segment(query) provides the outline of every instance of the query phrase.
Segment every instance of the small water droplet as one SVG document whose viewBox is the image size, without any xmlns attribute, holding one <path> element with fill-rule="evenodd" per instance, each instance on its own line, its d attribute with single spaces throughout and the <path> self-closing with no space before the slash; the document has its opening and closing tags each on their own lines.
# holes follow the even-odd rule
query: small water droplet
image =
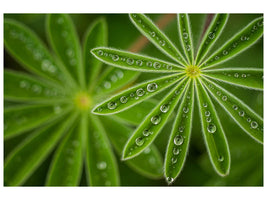
<svg viewBox="0 0 267 200">
<path fill-rule="evenodd" d="M 191 46 L 190 45 L 186 45 L 186 50 L 189 51 L 191 50 Z"/>
<path fill-rule="evenodd" d="M 256 129 L 258 127 L 258 123 L 256 121 L 252 121 L 251 124 L 251 128 Z"/>
<path fill-rule="evenodd" d="M 126 62 L 128 62 L 126 63 L 130 65 L 134 64 L 134 60 L 132 58 L 128 58 Z"/>
<path fill-rule="evenodd" d="M 236 73 L 233 75 L 237 78 L 240 76 L 238 75 L 240 74 Z"/>
<path fill-rule="evenodd" d="M 172 157 L 171 161 L 173 165 L 174 164 L 177 162 L 177 158 L 176 157 Z"/>
<path fill-rule="evenodd" d="M 119 56 L 117 55 L 113 55 L 112 60 L 116 62 L 117 61 L 119 60 Z"/>
<path fill-rule="evenodd" d="M 54 113 L 57 114 L 61 113 L 62 109 L 61 106 L 57 106 L 59 105 L 55 106 L 54 107 Z"/>
<path fill-rule="evenodd" d="M 135 142 L 137 146 L 142 146 L 144 143 L 144 139 L 140 137 L 136 138 Z"/>
<path fill-rule="evenodd" d="M 245 113 L 244 111 L 240 111 L 239 114 L 239 116 L 243 117 Z"/>
<path fill-rule="evenodd" d="M 227 49 L 226 51 L 225 49 L 223 52 L 223 55 L 227 55 L 228 53 Z"/>
<path fill-rule="evenodd" d="M 120 102 L 124 104 L 127 103 L 128 99 L 126 96 L 122 96 L 120 99 Z"/>
<path fill-rule="evenodd" d="M 183 35 L 184 39 L 188 39 L 188 33 L 184 32 Z"/>
<path fill-rule="evenodd" d="M 207 129 L 209 133 L 213 133 L 216 132 L 217 127 L 216 126 L 215 124 L 210 123 L 207 127 Z"/>
<path fill-rule="evenodd" d="M 251 119 L 249 118 L 248 117 L 247 122 L 251 122 Z"/>
<path fill-rule="evenodd" d="M 145 64 L 149 67 L 152 67 L 152 62 L 149 61 Z"/>
<path fill-rule="evenodd" d="M 27 81 L 23 80 L 21 81 L 20 82 L 20 87 L 22 88 L 29 89 L 30 87 L 30 85 Z"/>
<path fill-rule="evenodd" d="M 143 61 L 139 60 L 137 60 L 136 63 L 138 66 L 142 66 L 143 65 Z"/>
<path fill-rule="evenodd" d="M 263 21 L 258 21 L 260 22 L 257 22 L 258 27 L 259 27 L 263 26 Z"/>
<path fill-rule="evenodd" d="M 171 177 L 167 177 L 166 180 L 168 183 L 169 184 L 170 184 L 175 180 Z"/>
<path fill-rule="evenodd" d="M 155 35 L 157 34 L 153 31 L 149 33 L 151 34 L 150 35 L 153 37 L 157 36 Z"/>
<path fill-rule="evenodd" d="M 147 91 L 150 92 L 154 92 L 158 87 L 159 86 L 155 83 L 151 83 L 147 85 Z"/>
<path fill-rule="evenodd" d="M 206 117 L 210 116 L 210 112 L 208 111 L 206 111 L 205 114 L 205 116 L 208 116 Z"/>
<path fill-rule="evenodd" d="M 241 38 L 241 41 L 245 41 L 247 39 L 246 36 L 241 36 L 240 40 Z"/>
<path fill-rule="evenodd" d="M 104 161 L 99 162 L 97 164 L 97 168 L 100 170 L 105 170 L 107 166 L 107 163 Z"/>
<path fill-rule="evenodd" d="M 116 75 L 112 75 L 110 78 L 110 79 L 113 83 L 117 81 L 118 79 Z"/>
<path fill-rule="evenodd" d="M 80 142 L 76 140 L 74 140 L 73 139 L 72 144 L 74 147 L 79 147 L 80 146 Z"/>
<path fill-rule="evenodd" d="M 183 107 L 183 111 L 184 113 L 188 113 L 189 112 L 189 108 L 187 107 Z"/>
<path fill-rule="evenodd" d="M 203 103 L 203 107 L 207 108 L 206 107 L 208 106 L 207 103 Z"/>
<path fill-rule="evenodd" d="M 153 66 L 155 69 L 159 69 L 161 66 L 161 64 L 157 62 L 154 62 Z"/>
<path fill-rule="evenodd" d="M 97 54 L 100 56 L 103 56 L 104 52 L 102 50 L 98 50 Z"/>
<path fill-rule="evenodd" d="M 184 127 L 182 126 L 181 125 L 178 129 L 181 134 L 184 130 Z"/>
<path fill-rule="evenodd" d="M 163 40 L 162 40 L 158 43 L 162 46 L 165 46 L 166 42 Z"/>
<path fill-rule="evenodd" d="M 172 66 L 171 65 L 167 65 L 167 69 L 170 70 L 172 70 Z"/>
<path fill-rule="evenodd" d="M 224 101 L 228 100 L 227 99 L 227 96 L 223 96 L 222 99 Z"/>
<path fill-rule="evenodd" d="M 136 91 L 137 96 L 143 96 L 145 93 L 145 91 L 141 88 Z"/>
<path fill-rule="evenodd" d="M 207 117 L 206 120 L 207 122 L 211 122 L 211 118 L 209 117 Z"/>
<path fill-rule="evenodd" d="M 238 108 L 238 106 L 237 105 L 233 105 L 232 109 L 233 108 L 235 110 L 239 109 Z"/>
<path fill-rule="evenodd" d="M 161 120 L 161 117 L 158 115 L 151 117 L 151 123 L 155 125 L 159 124 Z"/>
<path fill-rule="evenodd" d="M 211 32 L 208 34 L 209 39 L 211 39 L 211 40 L 215 38 L 215 33 Z"/>
<path fill-rule="evenodd" d="M 109 102 L 107 105 L 108 109 L 112 110 L 116 108 L 117 107 L 117 103 L 115 102 Z"/>
<path fill-rule="evenodd" d="M 242 78 L 246 78 L 247 77 L 246 74 L 242 74 Z"/>
<path fill-rule="evenodd" d="M 135 96 L 134 93 L 131 93 L 130 96 L 131 97 L 133 98 Z"/>
<path fill-rule="evenodd" d="M 163 104 L 160 108 L 161 112 L 165 113 L 168 112 L 169 108 L 169 105 L 167 104 Z"/>
<path fill-rule="evenodd" d="M 153 133 L 148 129 L 146 129 L 143 131 L 143 135 L 146 137 L 150 135 L 151 134 Z"/>
<path fill-rule="evenodd" d="M 144 151 L 145 154 L 149 154 L 151 151 L 151 150 L 148 146 Z"/>
<path fill-rule="evenodd" d="M 120 79 L 121 79 L 125 76 L 124 75 L 123 71 L 119 70 L 116 70 L 115 72 Z"/>
<path fill-rule="evenodd" d="M 224 157 L 223 156 L 219 156 L 218 161 L 220 162 L 224 161 Z"/>
<path fill-rule="evenodd" d="M 182 145 L 184 141 L 184 138 L 180 135 L 176 135 L 174 138 L 174 144 L 180 146 L 178 145 Z"/>
<path fill-rule="evenodd" d="M 180 152 L 178 148 L 174 147 L 173 149 L 173 153 L 174 155 L 178 155 Z"/>
<path fill-rule="evenodd" d="M 104 83 L 104 87 L 107 89 L 111 88 L 111 83 L 109 81 L 105 81 Z"/>
</svg>

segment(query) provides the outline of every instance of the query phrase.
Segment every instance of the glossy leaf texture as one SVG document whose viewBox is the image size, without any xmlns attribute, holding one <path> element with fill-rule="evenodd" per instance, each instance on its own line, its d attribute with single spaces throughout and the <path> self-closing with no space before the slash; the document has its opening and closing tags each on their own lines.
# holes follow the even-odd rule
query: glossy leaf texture
<svg viewBox="0 0 267 200">
<path fill-rule="evenodd" d="M 64 101 L 64 96 L 66 96 L 66 93 L 63 88 L 60 87 L 52 84 L 51 83 L 39 78 L 39 79 L 33 76 L 24 73 L 12 71 L 13 70 L 5 70 L 4 73 L 4 97 L 6 100 L 25 101 L 30 102 L 28 101 L 48 102 L 46 101 L 51 102 L 51 101 L 55 102 L 59 100 Z"/>
<path fill-rule="evenodd" d="M 101 67 L 102 63 L 98 60 L 94 58 L 94 56 L 89 52 L 92 48 L 101 46 L 105 46 L 107 45 L 107 41 L 108 29 L 106 22 L 104 19 L 100 19 L 96 21 L 88 28 L 88 29 L 85 35 L 85 37 L 83 49 L 83 60 L 85 69 L 86 83 L 87 87 L 91 89 L 89 89 L 90 91 L 93 87 L 91 86 L 95 84 L 94 83 L 101 69 Z"/>
<path fill-rule="evenodd" d="M 36 131 L 29 137 L 18 146 L 14 150 L 10 155 L 6 158 L 4 167 L 5 185 L 16 186 L 23 184 L 27 179 L 45 159 L 51 152 L 61 137 L 71 126 L 77 116 L 75 115 L 70 116 L 65 122 L 61 122 L 60 125 L 54 121 L 54 123 L 40 129 Z"/>
<path fill-rule="evenodd" d="M 60 82 L 64 80 L 61 70 L 52 57 L 47 48 L 34 32 L 21 23 L 8 19 L 4 19 L 4 41 L 5 47 L 16 60 L 24 66 L 28 70 L 43 77 L 54 80 L 55 81 Z"/>
<path fill-rule="evenodd" d="M 87 152 L 86 156 L 87 172 L 88 180 L 91 186 L 117 186 L 120 184 L 118 167 L 110 144 L 106 135 L 105 130 L 98 118 L 92 116 L 88 123 L 89 125 L 87 139 Z"/>
<path fill-rule="evenodd" d="M 127 142 L 124 148 L 123 153 L 122 159 L 126 160 L 136 156 L 146 149 L 153 141 L 156 137 L 165 124 L 181 97 L 183 92 L 187 86 L 188 80 L 184 79 L 178 83 L 165 97 L 147 116 L 143 121 L 137 128 Z"/>
<path fill-rule="evenodd" d="M 207 79 L 202 79 L 205 86 L 212 95 L 220 104 L 226 111 L 236 122 L 245 132 L 249 134 L 252 138 L 261 143 L 263 143 L 263 119 L 243 102 L 243 101 L 239 99 L 232 94 L 215 83 Z"/>
<path fill-rule="evenodd" d="M 163 163 L 162 158 L 159 151 L 158 150 L 155 145 L 152 144 L 151 146 L 146 149 L 145 150 L 145 151 L 138 156 L 130 160 L 125 161 L 125 165 L 126 164 L 134 170 L 146 177 L 154 179 L 158 179 L 162 177 L 163 173 L 162 171 L 163 167 Z M 118 121 L 113 119 L 113 117 L 107 116 L 103 117 L 101 117 L 101 121 L 102 121 L 105 128 L 108 136 L 117 153 L 121 156 L 123 151 L 123 147 L 126 142 L 131 135 L 133 130 L 130 128 L 124 125 Z"/>
<path fill-rule="evenodd" d="M 143 101 L 148 98 L 153 96 L 161 91 L 166 88 L 181 80 L 184 76 L 185 75 L 179 74 L 173 74 L 175 75 L 164 76 L 164 77 L 152 80 L 139 84 L 120 93 L 103 102 L 95 107 L 92 111 L 95 114 L 104 115 L 116 113 L 129 108 L 134 105 Z"/>
<path fill-rule="evenodd" d="M 198 105 L 200 114 L 202 129 L 203 134 L 207 149 L 211 162 L 214 168 L 219 175 L 224 176 L 228 174 L 230 169 L 230 153 L 227 140 L 223 129 L 215 109 L 210 97 L 200 81 L 198 79 L 196 82 L 196 88 L 198 100 Z"/>
<path fill-rule="evenodd" d="M 195 63 L 197 64 L 195 65 L 199 65 L 204 58 L 217 40 L 221 34 L 228 20 L 229 16 L 229 14 L 215 14 L 210 25 L 209 26 L 202 40 L 198 50 Z"/>
<path fill-rule="evenodd" d="M 70 107 L 68 107 L 65 105 L 16 105 L 18 106 L 13 106 L 9 108 L 5 108 L 4 113 L 4 138 L 7 139 L 11 138 L 20 134 L 27 131 L 37 127 L 43 124 L 44 123 L 50 122 L 56 119 L 70 111 Z"/>
<path fill-rule="evenodd" d="M 91 50 L 91 52 L 96 58 L 109 65 L 125 69 L 144 72 L 166 73 L 175 72 L 179 72 L 181 71 L 185 68 L 181 66 L 173 63 L 168 62 L 155 58 L 126 51 L 118 50 L 118 49 L 102 47 L 98 47 Z"/>
<path fill-rule="evenodd" d="M 85 80 L 84 73 L 82 65 L 82 59 L 81 48 L 79 43 L 79 39 L 77 34 L 73 23 L 71 20 L 70 16 L 63 14 L 50 14 L 47 18 L 47 28 L 48 38 L 51 45 L 56 54 L 60 60 L 64 65 L 67 74 L 72 76 L 72 80 L 78 82 L 80 86 L 85 87 Z"/>
<path fill-rule="evenodd" d="M 229 59 L 237 55 L 252 45 L 262 36 L 263 32 L 263 17 L 261 17 L 254 20 L 243 29 L 235 35 L 228 41 L 219 49 L 203 62 L 200 66 L 200 67 L 205 68 L 211 67 L 217 64 L 224 62 Z"/>
<path fill-rule="evenodd" d="M 216 80 L 222 81 L 227 83 L 232 84 L 243 87 L 259 90 L 263 90 L 263 69 L 255 68 L 227 68 L 225 69 L 203 70 L 203 76 Z"/>
<path fill-rule="evenodd" d="M 166 181 L 170 184 L 177 178 L 181 171 L 185 163 L 186 157 L 188 153 L 190 139 L 192 126 L 193 117 L 194 101 L 194 80 L 190 80 L 190 85 L 185 92 L 182 100 L 179 107 L 169 140 L 165 157 L 164 169 Z"/>
<path fill-rule="evenodd" d="M 187 58 L 187 60 L 190 65 L 194 64 L 194 50 L 192 38 L 191 27 L 189 26 L 191 26 L 188 14 L 179 14 L 178 17 L 178 28 L 181 41 L 182 41 L 184 52 Z"/>
<path fill-rule="evenodd" d="M 129 14 L 130 18 L 132 22 L 141 33 L 146 36 L 146 38 L 152 42 L 155 46 L 165 54 L 182 65 L 186 67 L 187 63 L 179 51 L 175 46 L 161 30 L 146 16 L 143 14 Z"/>
<path fill-rule="evenodd" d="M 47 176 L 48 177 L 46 183 L 47 186 L 75 186 L 79 185 L 82 170 L 83 162 L 82 141 L 81 122 L 76 124 L 76 128 L 74 124 L 72 129 L 68 132 L 55 153 L 54 157 L 50 165 L 50 169 Z"/>
</svg>

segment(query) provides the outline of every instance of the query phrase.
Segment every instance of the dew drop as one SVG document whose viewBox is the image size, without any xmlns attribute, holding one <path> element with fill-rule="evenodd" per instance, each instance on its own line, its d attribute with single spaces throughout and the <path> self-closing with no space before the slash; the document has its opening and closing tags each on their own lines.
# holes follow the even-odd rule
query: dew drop
<svg viewBox="0 0 267 200">
<path fill-rule="evenodd" d="M 141 88 L 136 91 L 137 96 L 143 96 L 145 93 L 145 91 Z"/>
<path fill-rule="evenodd" d="M 181 134 L 184 130 L 184 127 L 182 126 L 181 125 L 178 129 Z"/>
<path fill-rule="evenodd" d="M 151 117 L 151 123 L 155 125 L 159 124 L 161 120 L 161 117 L 158 115 Z"/>
<path fill-rule="evenodd" d="M 211 118 L 209 117 L 207 117 L 206 120 L 207 122 L 211 122 Z"/>
<path fill-rule="evenodd" d="M 159 69 L 161 66 L 161 64 L 157 62 L 154 62 L 153 66 L 155 69 Z"/>
<path fill-rule="evenodd" d="M 211 39 L 211 40 L 215 38 L 215 33 L 211 32 L 208 34 L 209 39 Z"/>
<path fill-rule="evenodd" d="M 246 78 L 246 74 L 242 74 L 242 78 Z"/>
<path fill-rule="evenodd" d="M 104 52 L 101 50 L 100 50 L 96 53 L 100 56 L 103 56 Z"/>
<path fill-rule="evenodd" d="M 137 146 L 142 146 L 144 143 L 144 139 L 140 137 L 136 138 L 135 142 Z"/>
<path fill-rule="evenodd" d="M 22 80 L 21 82 L 20 80 L 20 87 L 23 88 L 29 89 L 30 85 L 27 81 Z"/>
<path fill-rule="evenodd" d="M 223 55 L 227 55 L 228 53 L 227 49 L 226 51 L 225 49 L 223 52 Z"/>
<path fill-rule="evenodd" d="M 205 114 L 205 116 L 208 116 L 206 117 L 210 116 L 210 112 L 208 111 L 206 111 Z"/>
<path fill-rule="evenodd" d="M 178 155 L 180 152 L 178 148 L 173 148 L 173 153 L 174 155 Z"/>
<path fill-rule="evenodd" d="M 189 108 L 187 107 L 183 107 L 183 111 L 184 113 L 188 113 L 189 112 Z"/>
<path fill-rule="evenodd" d="M 172 157 L 171 161 L 173 165 L 174 164 L 177 162 L 177 158 L 173 157 Z"/>
<path fill-rule="evenodd" d="M 220 57 L 219 56 L 215 56 L 215 60 L 218 60 Z"/>
<path fill-rule="evenodd" d="M 66 50 L 66 52 L 67 56 L 72 57 L 74 56 L 74 51 L 73 50 L 69 48 L 69 49 Z"/>
<path fill-rule="evenodd" d="M 240 76 L 238 75 L 240 74 L 236 73 L 235 72 L 234 77 L 238 78 Z"/>
<path fill-rule="evenodd" d="M 184 32 L 183 35 L 184 39 L 188 39 L 188 33 Z"/>
<path fill-rule="evenodd" d="M 247 122 L 251 122 L 251 119 L 249 118 L 248 117 Z"/>
<path fill-rule="evenodd" d="M 150 135 L 151 134 L 153 133 L 148 129 L 146 129 L 143 131 L 143 135 L 146 137 Z"/>
<path fill-rule="evenodd" d="M 152 62 L 149 61 L 145 64 L 149 67 L 152 67 Z"/>
<path fill-rule="evenodd" d="M 122 96 L 120 99 L 120 102 L 124 104 L 127 103 L 128 99 L 126 96 Z"/>
<path fill-rule="evenodd" d="M 108 109 L 112 110 L 116 108 L 117 107 L 117 103 L 115 102 L 109 102 L 107 105 Z"/>
<path fill-rule="evenodd" d="M 223 156 L 219 156 L 218 161 L 220 162 L 224 161 L 224 157 Z"/>
<path fill-rule="evenodd" d="M 241 38 L 241 41 L 245 41 L 247 39 L 246 36 L 241 36 L 240 40 Z"/>
<path fill-rule="evenodd" d="M 147 85 L 147 88 L 148 92 L 154 92 L 158 87 L 159 86 L 155 83 L 151 83 Z"/>
<path fill-rule="evenodd" d="M 263 21 L 260 21 L 257 23 L 258 27 L 264 26 L 263 25 Z"/>
<path fill-rule="evenodd" d="M 216 125 L 211 123 L 211 125 L 210 123 L 207 127 L 208 132 L 210 133 L 214 133 L 215 132 L 217 128 L 216 129 Z"/>
<path fill-rule="evenodd" d="M 238 108 L 238 106 L 237 105 L 233 105 L 232 109 L 233 108 L 235 110 L 239 109 Z"/>
<path fill-rule="evenodd" d="M 243 117 L 245 113 L 244 111 L 240 111 L 239 114 L 239 116 Z"/>
<path fill-rule="evenodd" d="M 154 37 L 156 36 L 155 32 L 151 31 L 153 32 L 150 32 L 150 34 L 153 38 Z"/>
<path fill-rule="evenodd" d="M 151 151 L 151 150 L 148 146 L 144 151 L 145 154 L 149 154 Z"/>
<path fill-rule="evenodd" d="M 113 55 L 112 60 L 116 62 L 117 61 L 119 60 L 119 56 L 117 55 Z"/>
<path fill-rule="evenodd" d="M 223 96 L 222 99 L 223 101 L 227 101 L 227 96 Z"/>
<path fill-rule="evenodd" d="M 180 135 L 176 135 L 174 138 L 174 144 L 180 146 L 178 145 L 182 145 L 184 141 L 184 138 Z"/>
<path fill-rule="evenodd" d="M 162 46 L 165 46 L 166 42 L 163 40 L 162 40 L 158 43 Z"/>
<path fill-rule="evenodd" d="M 171 177 L 167 177 L 166 180 L 168 183 L 169 184 L 170 184 L 175 180 Z"/>
<path fill-rule="evenodd" d="M 100 106 L 98 109 L 97 107 L 97 111 L 100 112 L 103 110 Z"/>
<path fill-rule="evenodd" d="M 131 97 L 133 98 L 135 96 L 134 93 L 131 93 L 130 96 Z"/>
<path fill-rule="evenodd" d="M 112 75 L 110 78 L 110 79 L 113 83 L 117 81 L 118 79 L 116 75 Z"/>
<path fill-rule="evenodd" d="M 127 64 L 131 65 L 135 62 L 134 61 L 132 58 L 128 58 L 126 62 L 127 62 Z"/>
<path fill-rule="evenodd" d="M 124 73 L 120 70 L 116 70 L 115 72 L 120 79 L 122 79 L 124 77 Z"/>
<path fill-rule="evenodd" d="M 161 112 L 165 113 L 168 112 L 169 108 L 169 105 L 165 104 L 163 104 L 160 108 Z"/>
<path fill-rule="evenodd" d="M 167 69 L 170 70 L 172 70 L 172 66 L 171 65 L 167 65 Z"/>
<path fill-rule="evenodd" d="M 60 106 L 54 106 L 54 113 L 57 114 L 61 113 L 62 109 Z"/>
<path fill-rule="evenodd" d="M 104 87 L 107 89 L 111 88 L 111 83 L 109 81 L 105 81 L 104 83 Z"/>
<path fill-rule="evenodd" d="M 251 128 L 256 129 L 258 127 L 258 123 L 256 121 L 252 121 L 250 125 L 251 125 Z"/>
<path fill-rule="evenodd" d="M 99 162 L 97 164 L 97 168 L 100 170 L 105 170 L 107 166 L 106 162 L 104 161 Z"/>
<path fill-rule="evenodd" d="M 206 107 L 208 106 L 207 103 L 203 103 L 203 107 L 207 108 Z"/>
<path fill-rule="evenodd" d="M 138 66 L 142 66 L 143 65 L 143 61 L 139 60 L 137 60 L 136 63 Z"/>
</svg>

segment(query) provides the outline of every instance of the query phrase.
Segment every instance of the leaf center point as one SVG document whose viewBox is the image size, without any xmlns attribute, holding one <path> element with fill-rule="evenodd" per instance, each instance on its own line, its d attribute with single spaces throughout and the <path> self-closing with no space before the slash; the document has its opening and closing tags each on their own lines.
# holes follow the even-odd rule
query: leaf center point
<svg viewBox="0 0 267 200">
<path fill-rule="evenodd" d="M 198 66 L 192 65 L 188 66 L 186 68 L 186 73 L 188 77 L 193 78 L 199 77 L 201 72 Z"/>
</svg>

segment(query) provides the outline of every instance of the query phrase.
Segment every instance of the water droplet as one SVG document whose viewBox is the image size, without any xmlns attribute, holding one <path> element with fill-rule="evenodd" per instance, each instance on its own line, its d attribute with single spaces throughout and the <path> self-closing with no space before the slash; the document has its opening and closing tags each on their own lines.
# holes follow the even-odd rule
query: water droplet
<svg viewBox="0 0 267 200">
<path fill-rule="evenodd" d="M 118 79 L 116 75 L 112 75 L 110 78 L 110 79 L 113 83 L 117 81 Z"/>
<path fill-rule="evenodd" d="M 117 55 L 113 55 L 112 60 L 116 62 L 117 61 L 119 60 L 119 56 Z"/>
<path fill-rule="evenodd" d="M 207 103 L 203 103 L 203 107 L 207 108 L 206 107 L 208 106 Z"/>
<path fill-rule="evenodd" d="M 130 65 L 134 64 L 134 60 L 132 58 L 128 58 L 126 62 L 128 62 L 126 63 Z"/>
<path fill-rule="evenodd" d="M 259 27 L 263 26 L 263 21 L 258 21 L 260 22 L 257 22 L 258 27 Z"/>
<path fill-rule="evenodd" d="M 184 127 L 182 126 L 181 125 L 178 129 L 181 134 L 184 130 Z"/>
<path fill-rule="evenodd" d="M 120 102 L 124 104 L 127 103 L 128 99 L 126 96 L 122 96 L 120 99 Z"/>
<path fill-rule="evenodd" d="M 247 122 L 251 122 L 251 119 L 249 118 L 248 117 Z"/>
<path fill-rule="evenodd" d="M 136 138 L 135 142 L 137 146 L 142 146 L 144 143 L 144 139 L 140 137 Z"/>
<path fill-rule="evenodd" d="M 116 70 L 115 72 L 120 79 L 122 79 L 124 77 L 124 73 L 120 70 Z"/>
<path fill-rule="evenodd" d="M 170 184 L 175 180 L 171 177 L 167 177 L 166 180 L 168 183 L 169 184 Z"/>
<path fill-rule="evenodd" d="M 145 154 L 149 154 L 151 151 L 151 150 L 148 146 L 144 151 Z"/>
<path fill-rule="evenodd" d="M 133 98 L 135 96 L 134 93 L 131 93 L 130 96 L 131 97 Z"/>
<path fill-rule="evenodd" d="M 145 91 L 141 88 L 136 91 L 137 96 L 143 96 L 145 93 Z"/>
<path fill-rule="evenodd" d="M 223 52 L 223 55 L 227 55 L 228 53 L 227 49 L 226 51 L 225 49 Z"/>
<path fill-rule="evenodd" d="M 220 162 L 224 161 L 224 157 L 223 156 L 219 156 L 218 161 Z"/>
<path fill-rule="evenodd" d="M 177 162 L 177 158 L 173 157 L 172 157 L 171 161 L 173 165 L 174 164 Z"/>
<path fill-rule="evenodd" d="M 245 113 L 244 111 L 240 111 L 239 114 L 239 116 L 243 117 Z"/>
<path fill-rule="evenodd" d="M 215 124 L 210 123 L 207 127 L 208 132 L 210 133 L 214 133 L 216 130 L 217 129 Z"/>
<path fill-rule="evenodd" d="M 156 36 L 155 32 L 151 31 L 153 32 L 150 32 L 150 34 L 153 38 L 154 37 Z"/>
<path fill-rule="evenodd" d="M 146 137 L 150 135 L 151 134 L 153 133 L 148 129 L 146 129 L 143 131 L 143 135 Z"/>
<path fill-rule="evenodd" d="M 165 46 L 166 42 L 163 40 L 162 40 L 158 43 L 162 46 Z"/>
<path fill-rule="evenodd" d="M 66 55 L 70 57 L 73 57 L 74 55 L 74 51 L 73 50 L 69 48 L 69 49 L 66 50 Z"/>
<path fill-rule="evenodd" d="M 211 39 L 211 40 L 215 38 L 215 33 L 211 32 L 208 34 L 209 39 Z"/>
<path fill-rule="evenodd" d="M 186 45 L 186 50 L 189 51 L 191 50 L 191 46 L 190 45 Z"/>
<path fill-rule="evenodd" d="M 240 76 L 238 75 L 240 74 L 236 73 L 233 75 L 237 78 Z"/>
<path fill-rule="evenodd" d="M 104 52 L 101 50 L 100 50 L 96 53 L 100 56 L 103 56 Z"/>
<path fill-rule="evenodd" d="M 106 162 L 104 161 L 99 162 L 97 164 L 97 168 L 100 170 L 105 170 L 107 166 Z"/>
<path fill-rule="evenodd" d="M 227 96 L 223 96 L 222 99 L 224 101 L 228 100 L 227 99 Z"/>
<path fill-rule="evenodd" d="M 246 74 L 242 74 L 242 78 L 246 78 Z"/>
<path fill-rule="evenodd" d="M 165 113 L 168 112 L 169 108 L 169 105 L 165 104 L 163 104 L 160 108 L 161 112 Z"/>
<path fill-rule="evenodd" d="M 167 69 L 170 70 L 172 70 L 172 66 L 171 65 L 167 65 Z"/>
<path fill-rule="evenodd" d="M 109 102 L 107 105 L 108 109 L 112 110 L 116 108 L 117 107 L 117 103 L 115 102 Z"/>
<path fill-rule="evenodd" d="M 187 107 L 183 107 L 183 111 L 184 113 L 188 113 L 189 112 L 189 108 Z"/>
<path fill-rule="evenodd" d="M 211 122 L 211 118 L 209 117 L 207 117 L 206 120 L 207 122 Z"/>
<path fill-rule="evenodd" d="M 155 69 L 159 69 L 161 66 L 161 64 L 157 62 L 153 62 L 155 63 L 153 65 Z"/>
<path fill-rule="evenodd" d="M 233 108 L 235 110 L 239 109 L 238 108 L 238 106 L 237 105 L 233 105 L 232 109 Z"/>
<path fill-rule="evenodd" d="M 152 62 L 149 61 L 145 64 L 149 67 L 152 67 Z"/>
<path fill-rule="evenodd" d="M 143 65 L 143 61 L 139 60 L 137 60 L 136 63 L 138 66 L 142 66 Z"/>
<path fill-rule="evenodd" d="M 62 109 L 61 106 L 54 106 L 54 113 L 57 114 L 61 113 Z"/>
<path fill-rule="evenodd" d="M 251 124 L 251 128 L 256 129 L 258 127 L 258 123 L 256 121 L 252 121 Z"/>
<path fill-rule="evenodd" d="M 105 81 L 104 83 L 104 87 L 107 89 L 111 88 L 111 83 L 109 81 Z"/>
<path fill-rule="evenodd" d="M 22 80 L 21 82 L 20 80 L 20 87 L 22 88 L 29 89 L 30 85 L 27 81 Z"/>
<path fill-rule="evenodd" d="M 97 107 L 97 111 L 100 112 L 103 110 L 100 106 L 98 109 Z"/>
<path fill-rule="evenodd" d="M 188 33 L 184 32 L 183 35 L 184 39 L 188 39 Z"/>
<path fill-rule="evenodd" d="M 182 145 L 184 141 L 184 138 L 180 135 L 176 135 L 174 138 L 174 144 L 177 145 Z"/>
<path fill-rule="evenodd" d="M 246 36 L 241 36 L 241 41 L 245 41 L 247 39 Z"/>
<path fill-rule="evenodd" d="M 208 111 L 206 111 L 205 114 L 205 116 L 210 116 L 210 112 Z"/>
<path fill-rule="evenodd" d="M 161 117 L 158 115 L 151 117 L 151 123 L 155 125 L 159 124 L 161 120 Z"/>
<path fill-rule="evenodd" d="M 173 149 L 173 153 L 174 155 L 178 155 L 180 153 L 179 149 L 174 147 Z"/>
<path fill-rule="evenodd" d="M 215 56 L 215 60 L 218 60 L 220 57 L 219 56 Z"/>
<path fill-rule="evenodd" d="M 151 83 L 147 85 L 147 91 L 150 92 L 154 92 L 158 87 L 159 86 L 155 83 Z"/>
</svg>

